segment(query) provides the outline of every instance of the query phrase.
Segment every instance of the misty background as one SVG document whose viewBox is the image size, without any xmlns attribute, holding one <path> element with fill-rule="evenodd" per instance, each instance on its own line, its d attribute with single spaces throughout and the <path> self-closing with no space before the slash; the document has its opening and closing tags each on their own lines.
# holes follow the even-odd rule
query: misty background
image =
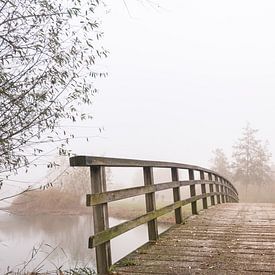
<svg viewBox="0 0 275 275">
<path fill-rule="evenodd" d="M 42 153 L 30 160 L 30 168 L 18 170 L 17 176 L 12 172 L 3 173 L 0 178 L 1 189 L 0 206 L 1 223 L 0 228 L 0 271 L 24 263 L 35 247 L 41 249 L 42 254 L 56 252 L 49 258 L 66 267 L 78 264 L 85 266 L 88 262 L 94 267 L 94 255 L 87 247 L 87 236 L 93 234 L 91 208 L 85 207 L 85 195 L 90 192 L 89 168 L 69 168 L 69 156 L 58 156 L 59 148 L 63 142 L 72 154 L 176 162 L 196 165 L 208 168 L 213 168 L 214 151 L 227 158 L 228 164 L 232 164 L 233 147 L 243 136 L 243 129 L 248 126 L 259 130 L 254 136 L 265 144 L 268 140 L 267 155 L 272 155 L 269 163 L 274 173 L 275 139 L 275 126 L 273 122 L 275 115 L 275 38 L 274 34 L 275 18 L 275 2 L 270 0 L 263 1 L 245 0 L 220 1 L 214 0 L 205 1 L 167 0 L 154 1 L 148 0 L 123 0 L 117 1 L 105 0 L 105 6 L 96 13 L 101 22 L 101 29 L 104 33 L 103 46 L 109 50 L 108 58 L 97 62 L 91 69 L 109 73 L 108 77 L 95 80 L 94 85 L 99 91 L 94 97 L 92 106 L 83 110 L 92 113 L 94 119 L 80 123 L 63 120 L 60 124 L 60 131 L 75 135 L 71 140 L 41 144 Z M 146 210 L 143 195 L 110 204 L 111 226 L 144 214 Z M 232 180 L 240 192 L 240 201 L 274 202 L 275 184 L 275 175 L 271 173 L 271 184 L 245 184 Z M 107 168 L 108 190 L 143 184 L 142 169 Z M 116 260 L 133 250 L 132 244 L 138 246 L 147 241 L 146 227 L 143 226 L 126 240 L 113 255 Z M 157 209 L 173 202 L 172 189 L 156 193 Z M 154 169 L 155 182 L 171 181 L 170 169 Z M 10 199 L 2 199 L 23 192 L 27 187 L 33 188 L 46 187 L 42 192 L 28 192 Z M 181 200 L 190 196 L 189 186 L 181 187 Z M 182 210 L 184 218 L 192 213 L 189 205 Z M 188 170 L 180 170 L 180 180 L 188 178 Z M 81 236 L 75 242 L 71 241 L 73 235 Z M 197 170 L 194 178 L 200 178 Z M 126 246 L 128 251 L 119 251 Z M 228 173 L 230 180 L 234 173 Z M 197 194 L 201 192 L 198 185 Z"/>
<path fill-rule="evenodd" d="M 95 85 L 99 90 L 91 110 L 94 118 L 90 123 L 62 125 L 69 131 L 75 132 L 80 138 L 71 140 L 68 147 L 77 154 L 169 161 L 187 163 L 209 167 L 214 148 L 222 148 L 230 160 L 232 152 L 232 146 L 241 135 L 241 131 L 248 121 L 252 128 L 259 129 L 257 138 L 269 141 L 269 151 L 274 155 L 275 150 L 273 117 L 275 112 L 274 76 L 275 68 L 275 54 L 274 50 L 275 40 L 273 33 L 275 5 L 274 1 L 232 1 L 228 2 L 214 1 L 159 1 L 132 1 L 105 1 L 106 7 L 100 16 L 104 33 L 103 45 L 110 51 L 109 57 L 96 66 L 109 73 L 108 77 L 95 81 Z M 46 144 L 45 149 L 45 156 L 39 160 L 37 167 L 10 177 L 2 192 L 3 196 L 22 189 L 29 185 L 38 186 L 47 182 L 46 174 L 53 173 L 47 168 L 47 163 L 55 159 L 57 154 L 57 144 Z M 122 179 L 119 173 L 114 173 L 113 178 L 118 181 Z M 105 128 L 100 133 L 98 127 Z"/>
</svg>

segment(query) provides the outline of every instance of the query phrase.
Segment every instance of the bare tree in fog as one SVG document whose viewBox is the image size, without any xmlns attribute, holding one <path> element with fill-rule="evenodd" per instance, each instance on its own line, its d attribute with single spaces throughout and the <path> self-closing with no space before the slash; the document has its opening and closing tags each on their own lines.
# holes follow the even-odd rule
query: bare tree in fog
<svg viewBox="0 0 275 275">
<path fill-rule="evenodd" d="M 0 4 L 0 148 L 0 173 L 11 171 L 30 165 L 30 158 L 34 158 L 41 153 L 40 143 L 54 141 L 54 137 L 60 140 L 59 121 L 64 118 L 73 121 L 86 119 L 92 116 L 80 110 L 82 105 L 90 105 L 97 90 L 93 86 L 93 78 L 106 74 L 96 71 L 94 64 L 98 58 L 106 56 L 106 52 L 98 41 L 102 35 L 99 29 L 99 24 L 95 16 L 95 10 L 100 4 L 100 0 L 85 0 L 53 1 L 47 0 L 43 1 L 23 0 L 2 0 Z M 62 139 L 67 139 L 72 136 L 62 132 Z"/>
<path fill-rule="evenodd" d="M 233 161 L 232 166 L 234 170 L 234 180 L 239 182 L 247 187 L 248 185 L 253 184 L 265 184 L 271 182 L 271 170 L 270 163 L 271 153 L 268 151 L 267 144 L 256 138 L 256 134 L 259 130 L 253 129 L 248 123 L 243 130 L 242 135 L 238 142 L 233 146 Z"/>
<path fill-rule="evenodd" d="M 232 179 L 232 173 L 230 169 L 230 164 L 223 150 L 219 148 L 218 148 L 213 151 L 214 156 L 211 160 L 211 169 L 217 172 L 222 175 L 226 178 L 230 180 Z"/>
</svg>

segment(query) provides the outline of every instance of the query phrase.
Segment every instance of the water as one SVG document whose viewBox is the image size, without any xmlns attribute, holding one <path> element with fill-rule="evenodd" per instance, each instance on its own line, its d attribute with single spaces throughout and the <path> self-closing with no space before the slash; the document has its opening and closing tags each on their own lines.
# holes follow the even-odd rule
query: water
<svg viewBox="0 0 275 275">
<path fill-rule="evenodd" d="M 78 266 L 82 267 L 87 266 L 91 268 L 95 268 L 95 254 L 94 249 L 87 249 L 89 236 L 93 234 L 93 224 L 92 217 L 87 215 L 83 216 L 72 216 L 68 215 L 60 216 L 49 215 L 33 216 L 18 216 L 1 213 L 0 216 L 0 274 L 4 274 L 8 268 L 14 271 L 30 271 L 34 270 L 53 271 L 59 268 L 66 269 Z M 115 238 L 111 241 L 112 253 L 112 260 L 115 262 L 144 243 L 148 241 L 146 224 Z M 122 220 L 110 218 L 110 226 L 123 222 Z M 166 228 L 162 226 L 159 229 L 161 233 Z"/>
</svg>

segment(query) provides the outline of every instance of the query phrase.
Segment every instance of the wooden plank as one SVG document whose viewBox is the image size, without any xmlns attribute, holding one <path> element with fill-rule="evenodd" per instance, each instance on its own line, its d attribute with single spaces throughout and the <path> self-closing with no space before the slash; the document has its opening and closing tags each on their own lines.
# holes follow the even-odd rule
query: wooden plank
<svg viewBox="0 0 275 275">
<path fill-rule="evenodd" d="M 220 187 L 221 189 L 221 199 L 222 203 L 225 203 L 225 185 L 223 181 L 223 178 L 219 177 L 218 178 L 218 179 L 221 183 Z"/>
<path fill-rule="evenodd" d="M 124 275 L 133 274 L 194 274 L 207 275 L 218 274 L 242 275 L 259 274 L 275 274 L 275 252 L 274 248 L 275 230 L 274 224 L 275 216 L 275 204 L 258 204 L 221 204 L 211 208 L 199 215 L 187 220 L 183 225 L 176 225 L 161 235 L 157 244 L 151 245 L 145 245 L 136 250 L 128 256 L 115 264 L 114 271 L 118 274 Z M 264 221 L 270 233 L 266 234 L 267 228 L 260 225 L 255 226 L 255 225 Z M 265 240 L 260 236 L 265 236 Z M 133 263 L 128 265 L 124 263 Z"/>
<path fill-rule="evenodd" d="M 212 180 L 213 180 L 212 173 L 208 173 L 208 178 L 212 183 L 209 184 L 210 193 L 213 193 L 214 192 L 214 188 Z M 215 205 L 215 196 L 212 196 L 210 197 L 211 203 L 212 206 Z"/>
<path fill-rule="evenodd" d="M 148 213 L 130 221 L 127 221 L 101 232 L 100 232 L 89 238 L 89 248 L 93 248 L 106 242 L 130 230 L 147 222 L 149 222 L 161 216 L 169 213 L 173 211 L 178 208 L 193 202 L 194 201 L 207 197 L 212 196 L 217 194 L 215 193 L 208 193 L 206 194 L 198 195 L 194 197 L 179 201 L 164 207 Z"/>
<path fill-rule="evenodd" d="M 197 201 L 195 201 L 191 203 L 192 214 L 198 214 L 197 207 Z M 196 196 L 196 193 L 195 184 L 191 185 L 190 186 L 190 196 L 192 197 Z M 188 171 L 189 176 L 189 180 L 194 180 L 194 170 L 190 169 Z"/>
<path fill-rule="evenodd" d="M 148 224 L 148 233 L 149 241 L 156 241 L 158 238 L 158 230 L 157 219 L 153 219 L 153 220 L 148 221 L 147 226 Z M 148 213 L 152 211 L 155 211 L 156 209 L 155 193 L 153 192 L 149 193 L 146 193 L 145 195 L 146 207 L 146 212 Z M 150 186 L 154 184 L 153 172 L 153 168 L 151 167 L 145 167 L 143 168 L 144 180 L 144 185 L 146 186 Z"/>
<path fill-rule="evenodd" d="M 203 209 L 207 209 L 208 207 L 207 202 L 207 198 L 203 198 L 202 201 L 203 205 Z M 202 183 L 201 184 L 201 190 L 202 194 L 205 194 L 206 192 L 206 187 L 204 182 Z M 200 171 L 200 178 L 203 182 L 205 179 L 204 171 Z"/>
<path fill-rule="evenodd" d="M 201 184 L 203 181 L 205 184 L 210 183 L 210 181 L 204 180 L 205 181 L 198 180 L 194 180 L 192 181 L 178 181 L 166 182 L 152 185 L 148 186 L 141 186 L 111 191 L 109 191 L 101 193 L 92 194 L 88 194 L 86 200 L 86 205 L 89 206 L 95 205 L 103 203 L 115 201 L 124 199 L 145 194 L 169 189 L 184 186 L 188 186 L 194 184 Z"/>
<path fill-rule="evenodd" d="M 111 259 L 111 255 L 110 242 L 108 241 L 96 247 L 96 256 L 97 270 L 98 274 L 105 274 L 111 265 L 112 264 Z M 93 214 L 94 230 L 95 234 L 99 232 L 103 231 L 109 228 L 108 212 L 107 203 L 93 206 Z M 105 167 L 94 166 L 90 167 L 91 179 L 91 187 L 92 193 L 97 193 L 106 191 Z"/>
<path fill-rule="evenodd" d="M 228 195 L 229 189 L 227 183 L 227 181 L 223 179 L 224 188 L 225 198 L 225 202 L 228 203 L 229 202 L 229 198 Z"/>
<path fill-rule="evenodd" d="M 180 206 L 179 208 L 175 209 L 175 221 L 177 224 L 181 224 L 183 220 L 182 215 L 182 211 Z M 178 169 L 176 168 L 171 168 L 171 173 L 172 181 L 175 182 L 179 181 L 179 176 Z M 173 194 L 174 202 L 180 201 L 180 187 L 174 187 L 173 190 Z"/>
<path fill-rule="evenodd" d="M 218 180 L 218 176 L 216 175 L 214 175 L 215 181 L 215 186 L 217 194 L 216 198 L 217 196 L 217 204 L 220 204 L 221 203 L 220 196 L 220 190 Z"/>
<path fill-rule="evenodd" d="M 107 157 L 85 156 L 75 156 L 70 158 L 70 166 L 94 166 L 117 167 L 144 167 L 167 168 L 191 169 L 195 171 L 200 171 L 202 170 L 208 173 L 213 173 L 211 174 L 223 177 L 214 171 L 199 166 L 179 163 L 159 161 L 139 160 L 131 159 L 111 158 Z"/>
<path fill-rule="evenodd" d="M 104 203 L 120 200 L 149 193 L 165 190 L 176 187 L 192 185 L 197 184 L 211 184 L 212 182 L 213 181 L 205 180 L 195 180 L 193 181 L 184 181 L 161 183 L 150 186 L 141 186 L 119 190 L 109 191 L 101 193 L 93 194 L 87 194 L 87 198 L 86 202 L 87 206 L 92 206 Z M 233 200 L 234 198 L 234 194 L 232 193 L 227 195 Z"/>
</svg>

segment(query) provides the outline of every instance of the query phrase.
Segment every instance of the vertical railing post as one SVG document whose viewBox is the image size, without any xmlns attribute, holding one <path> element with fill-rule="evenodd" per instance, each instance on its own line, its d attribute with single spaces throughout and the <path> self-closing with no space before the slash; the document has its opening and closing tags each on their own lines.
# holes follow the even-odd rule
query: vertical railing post
<svg viewBox="0 0 275 275">
<path fill-rule="evenodd" d="M 156 241 L 158 238 L 158 232 L 157 219 L 153 219 L 147 223 L 148 227 L 148 233 L 149 241 Z M 146 205 L 146 209 L 147 213 L 153 211 L 157 210 L 156 209 L 155 193 L 153 192 L 151 193 L 149 193 L 145 194 Z M 153 172 L 153 168 L 151 167 L 143 167 L 144 181 L 144 185 L 153 185 L 154 183 Z"/>
<path fill-rule="evenodd" d="M 202 183 L 201 184 L 201 190 L 202 194 L 206 194 L 206 186 L 204 182 Z M 202 201 L 203 205 L 203 209 L 207 209 L 208 208 L 207 203 L 207 198 L 203 198 Z M 200 171 L 200 178 L 203 182 L 205 179 L 204 171 Z"/>
<path fill-rule="evenodd" d="M 215 205 L 215 196 L 213 195 L 210 196 L 211 204 L 212 206 Z M 213 193 L 214 192 L 214 188 L 213 183 L 210 183 L 209 186 L 210 193 Z M 213 180 L 212 175 L 211 173 L 208 173 L 208 177 L 209 181 L 212 181 Z"/>
<path fill-rule="evenodd" d="M 197 201 L 195 201 L 191 203 L 192 214 L 198 214 L 197 207 Z M 196 196 L 196 192 L 195 183 L 190 185 L 190 196 L 192 197 Z M 194 180 L 194 170 L 192 169 L 188 169 L 189 176 L 189 180 Z"/>
<path fill-rule="evenodd" d="M 225 203 L 225 189 L 224 182 L 222 177 L 218 177 L 221 185 L 220 184 L 221 188 L 221 194 L 222 192 L 221 196 L 221 199 L 222 203 Z"/>
<path fill-rule="evenodd" d="M 183 220 L 182 216 L 182 212 L 181 207 L 176 209 L 175 210 L 175 220 L 176 224 L 181 224 Z M 173 194 L 174 202 L 180 201 L 180 187 L 177 187 L 173 188 Z M 179 176 L 178 169 L 176 168 L 171 168 L 171 173 L 172 181 L 179 181 Z"/>
<path fill-rule="evenodd" d="M 225 201 L 226 203 L 230 202 L 229 193 L 228 184 L 227 180 L 223 179 L 223 182 L 225 186 L 224 185 L 225 191 Z"/>
<path fill-rule="evenodd" d="M 96 254 L 97 274 L 103 275 L 108 273 L 108 270 L 112 264 L 111 259 L 111 254 L 110 243 L 109 241 L 100 245 L 95 248 Z M 94 232 L 95 234 L 99 232 L 103 231 L 109 227 L 108 210 L 107 203 L 103 203 L 105 204 L 101 204 L 93 206 L 93 214 Z M 92 194 L 106 192 L 106 183 L 105 168 L 101 166 L 90 166 L 91 180 L 91 188 Z"/>
<path fill-rule="evenodd" d="M 228 181 L 226 179 L 227 191 L 227 199 L 229 203 L 232 202 L 231 200 L 230 193 L 231 195 L 231 191 L 230 186 Z"/>
<path fill-rule="evenodd" d="M 221 203 L 220 196 L 219 192 L 220 192 L 219 184 L 218 180 L 218 176 L 216 175 L 214 175 L 215 181 L 216 192 L 218 193 L 217 196 L 217 203 L 220 204 Z"/>
</svg>

